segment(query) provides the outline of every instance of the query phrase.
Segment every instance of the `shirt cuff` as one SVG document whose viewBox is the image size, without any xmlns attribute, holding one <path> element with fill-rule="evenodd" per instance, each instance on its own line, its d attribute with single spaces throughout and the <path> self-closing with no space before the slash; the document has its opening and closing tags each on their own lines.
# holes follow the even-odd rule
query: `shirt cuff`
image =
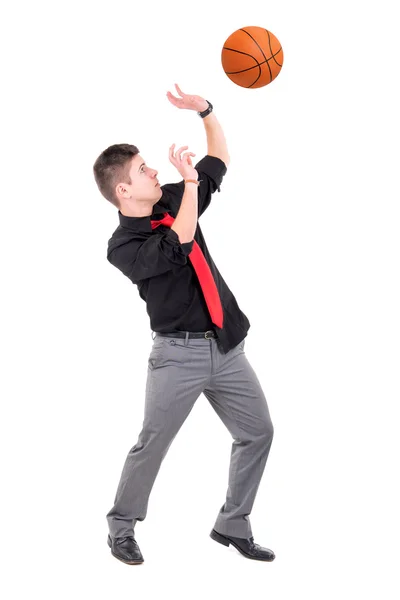
<svg viewBox="0 0 400 600">
<path fill-rule="evenodd" d="M 184 243 L 180 243 L 179 237 L 175 230 L 169 229 L 166 235 L 172 241 L 179 245 L 181 249 L 183 254 L 187 256 L 191 252 L 193 248 L 194 240 L 192 240 L 189 242 Z"/>
<path fill-rule="evenodd" d="M 227 172 L 227 167 L 225 163 L 219 158 L 211 155 L 206 155 L 195 165 L 195 169 L 199 172 L 205 173 L 213 179 L 216 185 L 218 192 L 220 192 L 220 186 L 222 182 L 223 177 Z"/>
</svg>

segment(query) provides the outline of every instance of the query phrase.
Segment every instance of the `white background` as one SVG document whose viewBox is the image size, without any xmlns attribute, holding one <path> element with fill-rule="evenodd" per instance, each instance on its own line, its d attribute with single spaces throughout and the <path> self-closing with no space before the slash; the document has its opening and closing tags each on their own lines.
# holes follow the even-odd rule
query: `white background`
<svg viewBox="0 0 400 600">
<path fill-rule="evenodd" d="M 1 28 L 2 83 L 1 104 L 2 411 L 1 426 L 2 490 L 2 587 L 8 587 L 6 598 L 172 598 L 267 597 L 273 599 L 398 598 L 399 530 L 398 505 L 400 319 L 399 262 L 399 42 L 393 2 L 286 0 L 267 4 L 249 0 L 234 7 L 231 2 L 18 2 L 3 9 Z M 169 451 L 151 492 L 147 517 L 135 527 L 145 563 L 131 568 L 113 558 L 106 543 L 108 528 L 105 515 L 112 506 L 123 464 L 141 429 L 151 332 L 145 306 L 132 283 L 106 260 L 107 242 L 118 224 L 117 210 L 99 194 L 91 169 L 100 152 L 113 143 L 135 143 L 148 164 L 158 170 L 161 183 L 181 180 L 168 158 L 168 146 L 188 144 L 199 160 L 207 151 L 204 125 L 195 113 L 172 107 L 165 94 L 177 82 L 184 91 L 209 99 L 226 135 L 231 161 L 221 189 L 200 222 L 216 264 L 251 323 L 245 351 L 262 384 L 276 433 L 251 517 L 255 541 L 275 551 L 274 563 L 252 561 L 208 538 L 225 495 L 232 438 L 202 394 Z M 265 27 L 276 35 L 284 48 L 284 67 L 275 82 L 253 91 L 233 84 L 221 69 L 221 46 L 233 30 L 250 25 Z"/>
</svg>

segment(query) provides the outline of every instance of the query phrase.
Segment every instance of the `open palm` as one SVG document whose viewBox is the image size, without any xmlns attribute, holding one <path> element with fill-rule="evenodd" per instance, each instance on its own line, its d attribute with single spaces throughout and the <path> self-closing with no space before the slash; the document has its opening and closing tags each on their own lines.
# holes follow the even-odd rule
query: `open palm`
<svg viewBox="0 0 400 600">
<path fill-rule="evenodd" d="M 207 109 L 208 105 L 207 100 L 197 95 L 191 95 L 183 93 L 178 84 L 175 84 L 176 89 L 180 97 L 175 97 L 171 92 L 167 91 L 167 96 L 170 102 L 175 106 L 182 109 L 187 109 L 196 111 L 201 112 Z"/>
</svg>

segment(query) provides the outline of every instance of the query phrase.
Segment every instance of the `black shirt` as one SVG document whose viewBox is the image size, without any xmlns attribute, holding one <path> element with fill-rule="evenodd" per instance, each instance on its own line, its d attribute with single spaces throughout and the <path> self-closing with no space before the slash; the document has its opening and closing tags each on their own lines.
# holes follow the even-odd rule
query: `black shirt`
<svg viewBox="0 0 400 600">
<path fill-rule="evenodd" d="M 163 193 L 161 198 L 153 207 L 152 216 L 138 217 L 125 216 L 118 210 L 120 224 L 114 232 L 108 242 L 107 260 L 137 285 L 140 297 L 146 302 L 151 328 L 154 332 L 169 332 L 184 331 L 199 332 L 213 329 L 217 335 L 217 341 L 222 352 L 226 353 L 242 341 L 247 334 L 250 324 L 246 316 L 240 309 L 234 296 L 228 287 L 213 261 L 207 248 L 199 223 L 197 225 L 194 238 L 199 245 L 212 272 L 219 292 L 224 314 L 224 321 L 222 329 L 212 323 L 197 275 L 188 256 L 193 247 L 193 241 L 181 244 L 177 233 L 167 226 L 161 225 L 152 230 L 151 220 L 161 220 L 165 211 L 175 218 L 179 210 L 184 191 L 184 180 L 177 183 L 171 183 L 161 186 Z M 210 204 L 212 195 L 220 186 L 227 169 L 225 163 L 217 157 L 207 155 L 195 165 L 200 183 L 198 187 L 198 216 L 200 217 Z"/>
</svg>

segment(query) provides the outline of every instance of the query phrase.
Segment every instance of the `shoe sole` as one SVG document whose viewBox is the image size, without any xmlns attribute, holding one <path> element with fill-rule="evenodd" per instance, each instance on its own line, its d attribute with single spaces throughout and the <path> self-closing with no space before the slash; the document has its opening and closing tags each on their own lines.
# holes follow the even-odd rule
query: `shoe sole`
<svg viewBox="0 0 400 600">
<path fill-rule="evenodd" d="M 236 543 L 215 531 L 213 529 L 209 536 L 215 541 L 227 547 L 231 544 L 244 556 L 249 559 L 262 561 L 267 562 L 271 562 L 274 560 L 275 556 L 271 559 L 254 557 L 244 552 Z"/>
<path fill-rule="evenodd" d="M 143 560 L 131 561 L 125 560 L 121 557 L 115 554 L 112 549 L 112 544 L 110 539 L 108 536 L 107 541 L 107 542 L 111 550 L 111 554 L 116 558 L 125 564 L 132 565 L 136 565 L 141 564 L 145 561 Z"/>
</svg>

